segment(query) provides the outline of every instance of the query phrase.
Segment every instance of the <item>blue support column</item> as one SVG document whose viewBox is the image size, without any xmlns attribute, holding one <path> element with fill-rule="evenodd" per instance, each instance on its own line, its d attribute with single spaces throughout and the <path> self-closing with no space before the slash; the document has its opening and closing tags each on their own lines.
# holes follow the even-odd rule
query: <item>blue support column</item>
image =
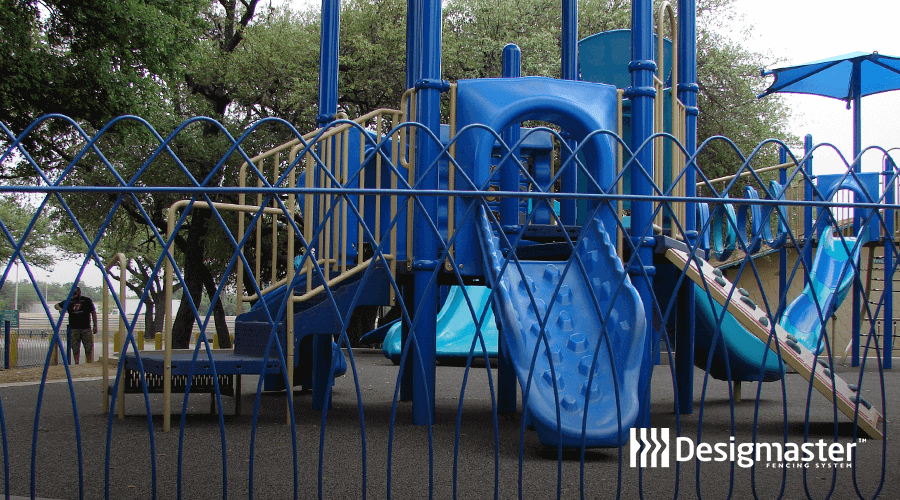
<svg viewBox="0 0 900 500">
<path fill-rule="evenodd" d="M 406 89 L 414 88 L 416 83 L 421 77 L 421 0 L 407 0 L 406 49 Z M 401 367 L 402 373 L 401 378 L 400 401 L 412 401 L 413 360 L 410 354 L 405 364 Z M 403 303 L 411 319 L 414 314 L 414 302 L 413 298 L 414 292 L 412 285 L 403 286 L 402 297 Z M 406 341 L 410 332 L 411 325 L 402 319 L 401 337 L 403 346 L 407 345 Z M 411 121 L 417 117 L 410 117 Z M 405 110 L 408 114 L 410 109 Z"/>
<path fill-rule="evenodd" d="M 501 326 L 499 331 L 498 342 L 498 412 L 513 413 L 517 411 L 517 381 L 511 357 L 505 344 L 504 331 Z M 515 44 L 509 44 L 503 49 L 502 68 L 502 76 L 508 78 L 520 77 L 521 51 Z M 501 180 L 501 191 L 517 191 L 519 187 L 518 168 L 513 160 L 504 163 Z M 506 226 L 518 225 L 518 198 L 503 198 L 501 202 L 501 225 Z M 511 146 L 519 141 L 521 133 L 520 124 L 516 123 L 503 131 L 502 136 L 505 143 Z M 518 149 L 513 154 L 518 158 Z"/>
<path fill-rule="evenodd" d="M 519 191 L 518 150 L 514 150 L 509 160 L 501 166 L 500 179 L 500 191 Z M 515 197 L 505 197 L 500 199 L 500 223 L 505 229 L 518 230 L 519 219 L 518 215 L 520 198 Z M 502 55 L 502 77 L 507 78 L 520 77 L 521 53 L 519 47 L 514 44 L 509 44 L 504 47 Z M 514 123 L 501 132 L 501 137 L 505 144 L 511 148 L 519 141 L 521 133 L 519 123 Z M 500 152 L 505 155 L 505 150 Z"/>
<path fill-rule="evenodd" d="M 566 80 L 578 80 L 578 64 L 577 49 L 578 27 L 578 17 L 577 4 L 576 0 L 562 0 L 561 57 L 561 79 Z"/>
<path fill-rule="evenodd" d="M 697 151 L 696 136 L 698 111 L 697 104 L 697 95 L 699 88 L 696 82 L 696 0 L 679 0 L 677 5 L 678 9 L 678 45 L 679 49 L 677 74 L 679 74 L 678 97 L 686 109 L 686 135 L 684 147 L 687 155 L 691 156 Z M 676 341 L 676 382 L 678 393 L 678 412 L 682 414 L 692 414 L 693 390 L 695 316 L 695 287 L 688 283 L 680 290 L 685 306 L 679 309 Z M 682 221 L 688 245 L 692 248 L 699 242 L 696 219 L 697 203 L 686 203 L 686 220 Z M 685 182 L 686 186 L 685 196 L 692 197 L 696 195 L 696 163 L 686 162 Z"/>
<path fill-rule="evenodd" d="M 883 294 L 883 368 L 892 370 L 893 334 L 893 273 L 894 259 L 893 254 L 894 210 L 886 209 L 884 215 L 885 226 L 883 240 L 884 257 L 883 270 L 883 279 L 885 284 Z M 895 204 L 895 177 L 896 167 L 890 156 L 885 156 L 884 167 L 885 204 L 890 205 Z"/>
<path fill-rule="evenodd" d="M 406 51 L 406 88 L 410 90 L 421 77 L 421 0 L 407 0 Z"/>
<path fill-rule="evenodd" d="M 319 87 L 318 113 L 316 123 L 318 127 L 322 127 L 333 121 L 337 112 L 338 96 L 338 81 L 339 69 L 338 65 L 340 18 L 340 0 L 322 0 L 321 13 Z M 332 353 L 331 339 L 320 339 L 317 334 L 312 340 L 313 362 L 313 394 L 312 409 L 322 410 L 331 406 L 330 400 L 326 400 L 327 384 L 331 384 L 330 372 Z M 293 380 L 293 367 L 288 367 L 289 380 Z M 295 346 L 286 346 L 291 350 Z"/>
<path fill-rule="evenodd" d="M 561 79 L 568 80 L 578 80 L 577 65 L 577 39 L 578 35 L 577 10 L 577 0 L 562 0 L 561 67 Z M 561 153 L 561 164 L 566 167 L 560 179 L 562 192 L 575 194 L 578 190 L 578 173 L 575 158 L 570 156 L 564 149 Z M 577 204 L 575 200 L 567 199 L 560 199 L 560 219 L 564 225 L 573 225 L 577 223 Z M 574 147 L 574 143 L 567 141 L 570 147 Z"/>
<path fill-rule="evenodd" d="M 811 135 L 807 134 L 804 139 L 804 155 L 807 156 L 807 162 L 799 167 L 805 169 L 807 175 L 804 179 L 805 193 L 806 200 L 811 201 L 813 198 L 812 182 L 814 178 L 813 157 L 811 153 L 813 148 L 813 140 Z M 806 206 L 804 209 L 804 236 L 808 242 L 813 236 L 813 210 L 811 206 Z M 812 259 L 812 246 L 808 244 L 803 247 L 801 258 L 806 269 L 811 269 Z M 804 287 L 809 283 L 805 273 L 803 277 Z"/>
<path fill-rule="evenodd" d="M 853 115 L 853 157 L 852 170 L 857 173 L 861 173 L 861 113 L 860 66 L 858 63 L 853 65 L 850 84 L 851 88 Z M 861 314 L 863 292 L 861 286 L 860 280 L 855 279 L 852 286 L 852 336 L 854 344 L 852 362 L 853 367 L 859 366 Z M 862 224 L 862 212 L 854 206 L 853 211 L 853 234 L 859 235 Z M 867 201 L 854 192 L 853 199 L 856 204 Z M 870 246 L 869 251 L 873 251 Z"/>
<path fill-rule="evenodd" d="M 320 50 L 319 97 L 318 107 L 319 112 L 316 118 L 317 126 L 322 126 L 332 121 L 337 111 L 338 91 L 338 61 L 340 18 L 340 0 L 322 0 L 322 18 L 321 27 Z"/>
<path fill-rule="evenodd" d="M 640 196 L 653 195 L 649 179 L 652 178 L 653 162 L 652 143 L 640 148 L 653 132 L 653 114 L 655 91 L 652 80 L 657 66 L 652 57 L 652 0 L 633 0 L 632 5 L 632 61 L 629 65 L 633 85 L 626 90 L 626 96 L 632 99 L 632 150 L 636 152 L 635 158 L 638 163 L 632 167 L 632 194 Z M 652 237 L 652 202 L 632 200 L 631 225 L 632 237 L 639 259 L 629 271 L 636 290 L 645 306 L 648 328 L 653 328 L 653 300 L 652 277 L 656 269 L 652 266 L 655 241 Z M 640 427 L 650 427 L 650 380 L 653 368 L 652 362 L 654 349 L 658 347 L 659 338 L 656 331 L 651 331 L 646 344 L 638 392 L 643 395 L 643 405 L 636 424 Z"/>
<path fill-rule="evenodd" d="M 420 197 L 422 208 L 415 208 L 415 238 L 413 262 L 415 297 L 416 328 L 414 333 L 417 348 L 413 353 L 413 423 L 417 425 L 432 425 L 434 419 L 435 373 L 436 353 L 435 341 L 438 306 L 436 280 L 431 280 L 441 261 L 442 250 L 428 220 L 437 221 L 438 200 L 435 196 Z M 422 46 L 421 79 L 415 84 L 418 91 L 417 121 L 429 129 L 435 136 L 440 137 L 440 94 L 445 85 L 441 80 L 440 64 L 441 54 L 441 0 L 424 0 L 422 4 Z M 439 186 L 437 168 L 429 168 L 437 159 L 440 147 L 423 131 L 417 134 L 416 167 L 416 185 L 418 189 L 437 190 Z"/>
<path fill-rule="evenodd" d="M 785 245 L 783 245 L 779 250 L 779 280 L 778 293 L 779 301 L 786 297 L 787 287 L 787 249 Z M 779 182 L 782 187 L 786 186 L 787 180 L 787 173 L 785 169 L 781 169 L 779 172 Z M 787 149 L 783 147 L 779 151 L 779 162 L 783 164 L 787 163 Z"/>
</svg>

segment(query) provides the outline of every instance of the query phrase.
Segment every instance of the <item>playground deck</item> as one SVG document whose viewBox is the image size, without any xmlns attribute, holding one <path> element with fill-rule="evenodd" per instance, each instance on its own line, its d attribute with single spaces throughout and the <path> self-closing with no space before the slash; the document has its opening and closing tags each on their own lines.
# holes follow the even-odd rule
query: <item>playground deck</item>
<svg viewBox="0 0 900 500">
<path fill-rule="evenodd" d="M 358 407 L 353 376 L 336 379 L 332 409 L 325 414 L 310 409 L 308 393 L 294 392 L 296 468 L 294 473 L 291 426 L 284 425 L 284 392 L 260 394 L 258 414 L 233 415 L 233 400 L 224 398 L 224 434 L 220 434 L 219 415 L 210 415 L 206 395 L 191 396 L 184 415 L 181 395 L 175 398 L 175 419 L 186 418 L 184 432 L 162 433 L 158 410 L 149 428 L 142 396 L 126 398 L 125 420 L 112 419 L 108 465 L 105 461 L 109 418 L 102 411 L 99 380 L 74 381 L 81 445 L 75 447 L 72 405 L 65 382 L 46 384 L 39 423 L 35 425 L 35 404 L 40 385 L 6 387 L 2 391 L 9 446 L 10 494 L 29 497 L 32 471 L 32 439 L 37 431 L 36 496 L 46 498 L 78 498 L 78 450 L 83 455 L 84 498 L 103 498 L 107 471 L 110 498 L 149 498 L 155 485 L 157 498 L 176 498 L 179 487 L 183 498 L 221 498 L 225 487 L 230 497 L 246 498 L 252 489 L 256 498 L 291 498 L 294 486 L 291 479 L 296 474 L 300 499 L 321 494 L 329 499 L 369 497 L 424 498 L 433 487 L 434 496 L 467 498 L 514 497 L 519 492 L 529 498 L 577 498 L 583 486 L 583 497 L 614 496 L 618 490 L 622 498 L 669 498 L 678 490 L 679 496 L 715 498 L 747 498 L 753 490 L 759 498 L 775 498 L 783 485 L 785 498 L 804 497 L 804 480 L 812 498 L 823 498 L 834 484 L 833 498 L 846 498 L 873 495 L 884 473 L 883 499 L 900 496 L 900 451 L 879 441 L 860 439 L 850 467 L 783 468 L 760 462 L 753 470 L 724 462 L 686 461 L 663 470 L 630 468 L 628 446 L 585 451 L 582 487 L 580 452 L 541 446 L 534 431 L 522 433 L 520 413 L 499 415 L 495 430 L 486 367 L 477 365 L 469 371 L 462 404 L 459 399 L 466 371 L 458 367 L 438 366 L 435 427 L 412 426 L 410 402 L 393 403 L 398 369 L 378 351 L 354 350 L 362 408 Z M 694 413 L 678 417 L 673 411 L 671 366 L 664 364 L 655 368 L 652 386 L 652 427 L 680 428 L 680 435 L 709 443 L 741 441 L 774 442 L 811 442 L 851 442 L 854 426 L 826 400 L 814 394 L 809 401 L 808 427 L 803 423 L 809 384 L 797 374 L 789 373 L 782 384 L 763 384 L 757 406 L 757 384 L 744 384 L 745 401 L 732 404 L 727 383 L 710 379 L 695 369 L 695 384 L 705 390 L 695 398 Z M 886 401 L 900 399 L 900 372 L 883 371 Z M 257 401 L 258 377 L 243 377 L 243 408 L 252 409 Z M 866 365 L 865 377 L 880 376 L 874 362 Z M 836 372 L 846 377 L 856 373 L 854 368 L 838 365 Z M 150 395 L 151 407 L 160 408 L 162 395 Z M 883 426 L 887 436 L 896 428 L 890 421 Z M 878 393 L 865 396 L 881 402 Z M 155 454 L 155 477 L 151 461 Z"/>
</svg>

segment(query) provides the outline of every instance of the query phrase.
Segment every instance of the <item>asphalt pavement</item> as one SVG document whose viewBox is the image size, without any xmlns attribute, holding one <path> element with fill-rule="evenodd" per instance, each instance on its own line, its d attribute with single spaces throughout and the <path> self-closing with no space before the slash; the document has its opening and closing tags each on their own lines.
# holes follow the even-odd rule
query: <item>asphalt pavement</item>
<svg viewBox="0 0 900 500">
<path fill-rule="evenodd" d="M 10 495 L 29 496 L 52 499 L 103 498 L 108 488 L 110 498 L 249 498 L 315 498 L 406 498 L 554 498 L 673 498 L 727 498 L 807 498 L 900 497 L 900 451 L 889 445 L 896 424 L 884 423 L 886 442 L 854 435 L 854 424 L 796 374 L 787 374 L 784 381 L 764 384 L 757 399 L 758 384 L 743 383 L 743 402 L 732 404 L 727 383 L 706 378 L 696 369 L 693 413 L 679 416 L 673 410 L 673 382 L 669 364 L 655 367 L 651 399 L 651 427 L 670 429 L 670 467 L 631 468 L 629 447 L 584 451 L 566 450 L 541 445 L 534 432 L 521 424 L 521 410 L 514 414 L 494 415 L 489 378 L 496 384 L 496 369 L 478 365 L 469 371 L 457 366 L 437 367 L 436 423 L 433 427 L 411 425 L 411 403 L 397 401 L 398 368 L 376 351 L 364 350 L 353 353 L 358 378 L 347 375 L 335 381 L 332 408 L 325 413 L 310 410 L 311 394 L 294 390 L 294 426 L 288 424 L 285 392 L 257 392 L 258 376 L 243 377 L 242 416 L 234 416 L 234 399 L 223 396 L 224 415 L 210 414 L 210 396 L 203 394 L 173 397 L 173 431 L 162 432 L 162 395 L 127 395 L 125 419 L 111 418 L 103 412 L 100 380 L 0 387 Z M 732 435 L 735 443 L 811 443 L 814 460 L 793 462 L 760 460 L 751 469 L 711 452 L 702 462 L 696 456 L 702 442 L 728 453 Z M 871 362 L 863 377 L 863 396 L 892 419 L 900 406 L 900 376 L 895 369 L 880 375 Z M 844 451 L 852 444 L 852 461 L 827 456 L 828 446 L 836 441 Z M 838 375 L 859 380 L 857 368 L 837 367 Z M 678 461 L 693 448 L 694 458 Z"/>
</svg>

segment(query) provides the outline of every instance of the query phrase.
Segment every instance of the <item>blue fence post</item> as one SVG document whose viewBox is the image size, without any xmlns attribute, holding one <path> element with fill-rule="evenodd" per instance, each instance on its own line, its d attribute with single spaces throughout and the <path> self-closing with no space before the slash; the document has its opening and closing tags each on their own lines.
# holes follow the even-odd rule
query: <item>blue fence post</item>
<svg viewBox="0 0 900 500">
<path fill-rule="evenodd" d="M 7 320 L 4 323 L 4 369 L 10 369 L 10 356 L 11 334 L 11 322 Z"/>
</svg>

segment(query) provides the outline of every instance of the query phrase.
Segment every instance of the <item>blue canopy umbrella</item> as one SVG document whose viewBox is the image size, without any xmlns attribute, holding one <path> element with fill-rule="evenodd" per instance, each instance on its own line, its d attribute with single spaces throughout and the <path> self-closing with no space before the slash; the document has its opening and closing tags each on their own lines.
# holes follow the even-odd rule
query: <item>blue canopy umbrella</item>
<svg viewBox="0 0 900 500">
<path fill-rule="evenodd" d="M 775 75 L 775 81 L 760 97 L 779 92 L 819 95 L 846 101 L 848 109 L 853 108 L 853 150 L 854 158 L 858 157 L 861 151 L 861 117 L 860 98 L 868 95 L 900 89 L 900 58 L 873 53 L 856 52 L 804 64 L 776 69 L 761 72 L 763 76 Z"/>
</svg>

